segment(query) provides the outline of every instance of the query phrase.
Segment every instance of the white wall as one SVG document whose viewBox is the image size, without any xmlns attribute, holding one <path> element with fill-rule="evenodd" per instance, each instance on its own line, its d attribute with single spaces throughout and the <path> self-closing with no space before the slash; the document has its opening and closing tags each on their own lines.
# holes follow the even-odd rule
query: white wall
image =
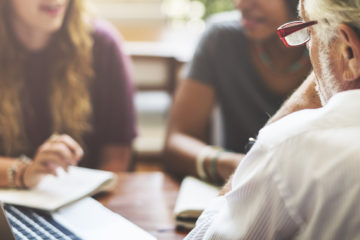
<svg viewBox="0 0 360 240">
<path fill-rule="evenodd" d="M 111 21 L 123 34 L 125 39 L 129 41 L 155 41 L 160 39 L 166 23 L 166 17 L 161 10 L 162 0 L 88 0 L 93 6 L 95 13 Z"/>
</svg>

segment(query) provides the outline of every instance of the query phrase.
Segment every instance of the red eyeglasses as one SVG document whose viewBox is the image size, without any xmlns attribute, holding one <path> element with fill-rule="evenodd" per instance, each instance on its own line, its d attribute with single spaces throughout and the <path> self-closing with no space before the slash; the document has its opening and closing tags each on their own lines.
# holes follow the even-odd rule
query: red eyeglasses
<svg viewBox="0 0 360 240">
<path fill-rule="evenodd" d="M 277 32 L 280 38 L 287 47 L 298 46 L 302 45 L 309 41 L 310 39 L 310 33 L 308 29 L 308 27 L 314 25 L 318 23 L 317 21 L 311 21 L 307 22 L 303 21 L 292 21 L 294 22 L 289 22 L 284 24 L 277 29 Z"/>
</svg>

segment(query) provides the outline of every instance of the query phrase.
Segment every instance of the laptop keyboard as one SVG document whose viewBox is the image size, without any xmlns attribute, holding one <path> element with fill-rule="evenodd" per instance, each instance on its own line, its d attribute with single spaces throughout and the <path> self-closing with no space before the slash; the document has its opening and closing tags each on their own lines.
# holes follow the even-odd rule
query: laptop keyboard
<svg viewBox="0 0 360 240">
<path fill-rule="evenodd" d="M 23 207 L 14 206 L 12 205 L 4 204 L 4 210 L 12 228 L 14 234 L 17 240 L 23 240 L 27 239 L 32 240 L 50 240 L 54 239 L 61 240 L 79 240 L 81 239 L 69 230 L 53 219 L 50 214 Z"/>
</svg>

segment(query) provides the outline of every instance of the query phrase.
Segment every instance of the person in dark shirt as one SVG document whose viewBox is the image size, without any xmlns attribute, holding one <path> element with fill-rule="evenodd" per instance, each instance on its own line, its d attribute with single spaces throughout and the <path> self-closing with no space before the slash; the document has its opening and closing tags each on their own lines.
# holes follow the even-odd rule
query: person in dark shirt
<svg viewBox="0 0 360 240">
<path fill-rule="evenodd" d="M 231 175 L 246 152 L 246 146 L 250 137 L 256 137 L 258 131 L 276 111 L 282 103 L 305 78 L 309 74 L 311 67 L 307 51 L 304 46 L 293 49 L 287 49 L 277 37 L 276 30 L 283 22 L 297 19 L 297 0 L 276 0 L 272 1 L 252 0 L 233 0 L 240 13 L 221 21 L 212 21 L 201 39 L 191 62 L 187 67 L 185 75 L 185 80 L 181 82 L 176 92 L 170 118 L 165 150 L 167 169 L 178 176 L 192 175 L 212 181 L 223 182 Z M 219 144 L 221 148 L 212 146 L 207 131 L 215 105 L 219 106 L 222 123 L 221 128 L 222 138 Z"/>
<path fill-rule="evenodd" d="M 136 134 L 132 79 L 129 69 L 129 59 L 124 54 L 121 37 L 110 24 L 87 13 L 84 0 L 66 0 L 52 1 L 30 0 L 0 0 L 0 157 L 0 185 L 15 187 L 34 187 L 45 174 L 56 174 L 56 168 L 61 167 L 65 169 L 70 165 L 79 164 L 84 167 L 97 168 L 115 171 L 127 170 L 129 163 L 132 142 Z"/>
</svg>

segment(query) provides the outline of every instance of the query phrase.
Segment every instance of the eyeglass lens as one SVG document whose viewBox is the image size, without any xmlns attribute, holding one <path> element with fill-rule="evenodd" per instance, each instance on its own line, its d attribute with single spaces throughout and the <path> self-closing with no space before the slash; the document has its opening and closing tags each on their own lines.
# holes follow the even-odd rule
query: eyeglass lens
<svg viewBox="0 0 360 240">
<path fill-rule="evenodd" d="M 290 46 L 294 46 L 303 44 L 304 43 L 309 40 L 309 32 L 307 28 L 305 28 L 300 30 L 299 30 L 285 37 L 285 39 Z"/>
<path fill-rule="evenodd" d="M 293 32 L 288 34 L 285 33 L 285 36 L 283 40 L 285 40 L 287 45 L 290 46 L 298 46 L 303 44 L 307 42 L 310 38 L 310 36 L 309 31 L 307 27 L 311 25 L 315 24 L 315 22 L 310 22 L 306 23 L 302 21 L 295 21 L 283 25 L 278 29 L 286 29 L 288 33 L 289 32 Z M 303 25 L 306 24 L 305 26 Z"/>
</svg>

